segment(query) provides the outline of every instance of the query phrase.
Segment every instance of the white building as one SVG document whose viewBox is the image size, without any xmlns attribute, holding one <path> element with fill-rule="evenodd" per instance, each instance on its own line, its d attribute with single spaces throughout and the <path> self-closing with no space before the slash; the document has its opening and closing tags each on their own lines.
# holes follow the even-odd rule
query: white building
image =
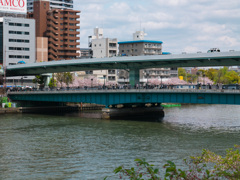
<svg viewBox="0 0 240 180">
<path fill-rule="evenodd" d="M 20 62 L 23 63 L 34 63 L 36 58 L 35 49 L 36 44 L 35 39 L 35 20 L 31 19 L 20 18 L 12 17 L 0 17 L 0 64 L 2 64 L 5 66 L 17 64 Z M 20 78 L 14 78 L 16 79 L 20 79 L 23 77 L 18 77 Z"/>
<path fill-rule="evenodd" d="M 99 58 L 112 57 L 117 56 L 118 52 L 118 45 L 117 47 L 118 42 L 116 38 L 112 39 L 108 38 L 104 38 L 103 33 L 103 29 L 99 28 L 94 28 L 94 35 L 90 36 L 89 37 L 89 46 L 92 50 L 92 57 L 95 58 Z M 102 84 L 105 79 L 105 76 L 108 84 L 116 84 L 117 80 L 117 70 L 101 70 L 97 71 L 89 71 L 85 73 L 90 74 L 92 74 L 96 76 L 101 82 Z"/>
<path fill-rule="evenodd" d="M 8 17 L 0 17 L 0 38 L 1 42 L 0 47 L 1 54 L 0 61 L 5 62 L 5 65 L 11 65 L 16 64 L 20 61 L 24 61 L 26 63 L 34 63 L 36 58 L 35 53 L 35 20 L 31 19 L 20 18 Z"/>
<path fill-rule="evenodd" d="M 50 2 L 50 8 L 53 9 L 73 9 L 73 0 L 49 0 Z M 33 12 L 33 8 L 34 0 L 27 0 L 27 11 L 29 12 Z"/>
</svg>

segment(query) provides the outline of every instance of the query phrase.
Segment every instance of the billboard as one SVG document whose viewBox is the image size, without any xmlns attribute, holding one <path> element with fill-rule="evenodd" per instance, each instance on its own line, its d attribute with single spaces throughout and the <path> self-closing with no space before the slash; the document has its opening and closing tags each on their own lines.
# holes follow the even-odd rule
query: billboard
<svg viewBox="0 0 240 180">
<path fill-rule="evenodd" d="M 4 12 L 19 13 L 26 13 L 27 11 L 27 0 L 0 0 L 0 12 Z"/>
</svg>

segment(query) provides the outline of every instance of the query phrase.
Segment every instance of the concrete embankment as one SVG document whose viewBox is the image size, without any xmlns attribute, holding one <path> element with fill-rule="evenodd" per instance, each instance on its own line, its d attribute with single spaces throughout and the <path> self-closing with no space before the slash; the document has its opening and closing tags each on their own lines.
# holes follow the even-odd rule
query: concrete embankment
<svg viewBox="0 0 240 180">
<path fill-rule="evenodd" d="M 80 105 L 73 104 L 69 104 L 66 106 L 55 106 L 37 107 L 26 107 L 8 108 L 0 108 L 0 114 L 17 113 L 42 113 L 42 112 L 46 113 L 63 112 L 83 111 L 86 110 L 100 110 L 105 106 L 93 104 L 84 104 Z"/>
<path fill-rule="evenodd" d="M 21 108 L 0 108 L 0 114 L 9 114 L 18 113 L 22 113 L 21 110 Z"/>
</svg>

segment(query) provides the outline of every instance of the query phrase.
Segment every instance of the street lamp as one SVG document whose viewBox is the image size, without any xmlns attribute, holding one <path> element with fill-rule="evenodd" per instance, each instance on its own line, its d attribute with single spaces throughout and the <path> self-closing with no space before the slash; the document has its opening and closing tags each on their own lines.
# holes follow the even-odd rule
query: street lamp
<svg viewBox="0 0 240 180">
<path fill-rule="evenodd" d="M 148 90 L 148 83 L 149 73 L 146 74 L 147 78 L 147 82 L 146 87 Z"/>
<path fill-rule="evenodd" d="M 67 90 L 69 90 L 69 77 L 68 76 L 66 77 L 67 83 Z"/>
<path fill-rule="evenodd" d="M 205 85 L 205 79 L 206 75 L 204 73 L 203 75 L 203 85 Z"/>
<path fill-rule="evenodd" d="M 105 83 L 106 75 L 103 75 L 104 79 L 104 89 L 105 87 Z"/>
<path fill-rule="evenodd" d="M 164 77 L 160 76 L 161 80 L 161 89 L 162 87 L 162 78 Z"/>
<path fill-rule="evenodd" d="M 21 79 L 21 86 L 23 86 L 23 76 Z"/>
</svg>

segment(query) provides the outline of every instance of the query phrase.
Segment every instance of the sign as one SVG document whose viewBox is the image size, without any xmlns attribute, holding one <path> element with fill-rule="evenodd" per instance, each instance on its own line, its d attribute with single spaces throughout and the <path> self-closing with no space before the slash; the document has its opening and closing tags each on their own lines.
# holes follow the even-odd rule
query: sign
<svg viewBox="0 0 240 180">
<path fill-rule="evenodd" d="M 22 13 L 26 13 L 27 11 L 27 0 L 0 0 L 0 11 L 9 12 Z"/>
<path fill-rule="evenodd" d="M 179 79 L 182 80 L 183 80 L 183 76 L 179 76 Z"/>
</svg>

